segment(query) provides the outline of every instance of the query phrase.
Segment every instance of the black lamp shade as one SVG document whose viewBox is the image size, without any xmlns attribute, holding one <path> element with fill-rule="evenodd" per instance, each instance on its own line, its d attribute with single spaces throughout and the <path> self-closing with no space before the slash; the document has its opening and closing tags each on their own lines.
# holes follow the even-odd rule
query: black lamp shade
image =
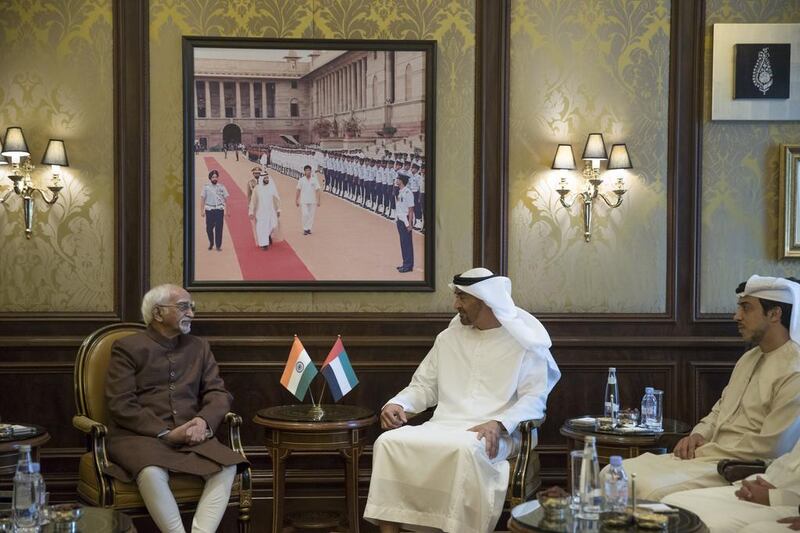
<svg viewBox="0 0 800 533">
<path fill-rule="evenodd" d="M 626 145 L 627 144 L 613 144 L 611 148 L 607 168 L 608 170 L 619 169 L 631 169 L 633 168 Z"/>
<path fill-rule="evenodd" d="M 604 160 L 608 159 L 607 153 L 605 147 L 603 136 L 601 133 L 591 133 L 587 138 L 587 140 L 582 157 L 582 159 L 587 160 L 595 159 L 600 160 Z"/>
<path fill-rule="evenodd" d="M 7 128 L 3 142 L 3 147 L 2 156 L 13 156 L 26 157 L 30 155 L 30 153 L 22 129 L 19 127 L 11 127 Z"/>
<path fill-rule="evenodd" d="M 45 164 L 63 166 L 69 166 L 69 164 L 64 141 L 57 139 L 50 139 L 41 162 Z"/>
</svg>

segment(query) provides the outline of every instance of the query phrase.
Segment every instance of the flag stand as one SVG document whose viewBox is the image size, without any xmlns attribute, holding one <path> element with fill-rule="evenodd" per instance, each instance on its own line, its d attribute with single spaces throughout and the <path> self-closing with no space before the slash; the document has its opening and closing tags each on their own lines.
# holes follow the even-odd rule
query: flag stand
<svg viewBox="0 0 800 533">
<path fill-rule="evenodd" d="M 324 395 L 325 389 L 327 382 L 323 382 L 322 392 L 320 393 L 319 402 L 315 403 L 313 393 L 309 386 L 309 392 L 311 395 L 312 405 L 309 411 L 310 414 L 314 420 L 321 420 L 325 413 L 325 412 L 321 405 L 322 396 Z"/>
</svg>

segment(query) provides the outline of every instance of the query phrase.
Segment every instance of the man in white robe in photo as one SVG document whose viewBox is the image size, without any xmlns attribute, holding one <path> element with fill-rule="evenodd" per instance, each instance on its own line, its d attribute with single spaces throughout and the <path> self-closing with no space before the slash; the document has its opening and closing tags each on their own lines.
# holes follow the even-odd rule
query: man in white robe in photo
<svg viewBox="0 0 800 533">
<path fill-rule="evenodd" d="M 740 358 L 722 395 L 709 414 L 696 425 L 689 435 L 678 442 L 672 455 L 655 455 L 648 453 L 623 462 L 626 473 L 637 473 L 636 493 L 638 497 L 656 500 L 679 491 L 729 485 L 717 472 L 716 465 L 720 459 L 771 460 L 789 452 L 800 437 L 800 316 L 800 285 L 790 279 L 754 276 L 737 288 L 738 302 L 734 317 L 740 334 L 747 343 L 757 345 Z"/>
<path fill-rule="evenodd" d="M 270 238 L 273 232 L 278 225 L 280 213 L 280 197 L 276 186 L 270 182 L 269 174 L 264 173 L 261 177 L 261 181 L 254 189 L 250 200 L 249 211 L 250 219 L 255 221 L 255 236 L 257 245 L 266 251 L 271 243 Z"/>
<path fill-rule="evenodd" d="M 370 489 L 364 517 L 379 525 L 382 533 L 397 532 L 400 527 L 422 531 L 438 530 L 459 533 L 492 531 L 501 513 L 509 479 L 509 464 L 506 459 L 519 441 L 518 425 L 521 421 L 544 417 L 548 395 L 561 375 L 549 351 L 551 341 L 544 327 L 531 314 L 513 305 L 510 280 L 483 268 L 475 268 L 455 277 L 450 287 L 455 293 L 455 308 L 459 313 L 436 339 L 432 348 L 416 371 L 409 386 L 387 402 L 381 413 L 381 426 L 388 430 L 375 441 Z M 436 405 L 431 421 L 418 426 L 406 426 L 407 413 L 418 413 Z"/>
</svg>

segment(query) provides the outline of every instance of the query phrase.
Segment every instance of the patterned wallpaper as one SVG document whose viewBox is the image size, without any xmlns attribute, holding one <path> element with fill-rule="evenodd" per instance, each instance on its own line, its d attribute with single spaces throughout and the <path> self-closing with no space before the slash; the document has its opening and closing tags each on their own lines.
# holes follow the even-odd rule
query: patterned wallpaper
<svg viewBox="0 0 800 533">
<path fill-rule="evenodd" d="M 732 313 L 735 309 L 734 288 L 752 274 L 800 277 L 800 263 L 796 260 L 778 260 L 779 174 L 779 147 L 781 143 L 800 144 L 800 122 L 714 122 L 710 121 L 712 68 L 713 23 L 800 23 L 800 0 L 708 0 L 706 16 L 703 144 L 702 177 L 702 214 L 700 292 L 702 313 Z"/>
<path fill-rule="evenodd" d="M 510 125 L 509 270 L 514 283 L 517 304 L 538 312 L 657 313 L 665 311 L 666 265 L 666 188 L 670 1 L 662 0 L 627 1 L 623 0 L 512 0 Z M 550 169 L 557 143 L 572 143 L 576 158 L 580 158 L 587 134 L 603 131 L 608 150 L 613 142 L 627 142 L 634 168 L 625 178 L 629 190 L 621 207 L 613 211 L 595 202 L 592 242 L 584 243 L 582 215 L 577 204 L 568 212 L 558 203 L 558 174 Z M 570 178 L 573 188 L 582 180 L 576 171 Z M 607 191 L 614 180 L 609 178 L 605 185 Z"/>
<path fill-rule="evenodd" d="M 436 293 L 430 293 L 215 293 L 199 293 L 195 295 L 201 309 L 250 312 L 353 312 L 448 311 L 452 303 L 446 284 L 453 274 L 471 267 L 472 190 L 473 168 L 475 7 L 474 0 L 323 0 L 193 1 L 151 0 L 150 12 L 151 160 L 151 284 L 181 282 L 183 262 L 183 154 L 181 47 L 181 35 L 301 38 L 394 39 L 434 39 L 438 41 L 436 143 Z"/>
<path fill-rule="evenodd" d="M 33 176 L 34 183 L 42 186 L 50 177 L 49 168 L 39 164 L 49 137 L 64 138 L 71 166 L 65 169 L 66 186 L 58 203 L 48 210 L 37 196 L 32 240 L 25 240 L 21 198 L 14 195 L 0 210 L 0 312 L 97 312 L 113 310 L 114 243 L 113 230 L 114 207 L 112 99 L 112 13 L 110 0 L 51 0 L 47 2 L 31 2 L 27 0 L 3 0 L 0 8 L 0 135 L 8 126 L 17 125 L 23 128 L 36 169 Z M 8 167 L 0 167 L 0 196 L 9 190 Z"/>
</svg>

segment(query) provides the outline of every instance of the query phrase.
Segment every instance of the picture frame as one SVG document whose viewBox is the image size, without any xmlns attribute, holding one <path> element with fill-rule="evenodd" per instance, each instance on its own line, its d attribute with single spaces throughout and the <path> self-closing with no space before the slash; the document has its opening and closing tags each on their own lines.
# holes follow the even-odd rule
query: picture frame
<svg viewBox="0 0 800 533">
<path fill-rule="evenodd" d="M 780 176 L 780 210 L 779 241 L 780 251 L 779 258 L 783 259 L 792 258 L 800 258 L 800 145 L 791 145 L 783 144 L 780 149 L 781 153 Z"/>
<path fill-rule="evenodd" d="M 187 289 L 203 291 L 434 291 L 435 197 L 435 154 L 434 143 L 436 59 L 436 41 L 412 41 L 228 38 L 183 36 L 184 151 L 184 279 Z"/>
<path fill-rule="evenodd" d="M 800 24 L 785 23 L 767 24 L 736 23 L 738 24 L 718 23 L 713 25 L 712 82 L 712 96 L 711 119 L 715 121 L 773 121 L 800 120 Z M 737 60 L 737 46 L 741 52 L 747 44 L 759 44 L 763 47 L 772 45 L 774 53 L 783 48 L 775 45 L 788 45 L 789 49 L 786 53 L 790 59 L 787 74 L 784 62 L 779 62 L 781 71 L 770 72 L 766 85 L 759 84 L 762 88 L 770 86 L 772 92 L 783 86 L 788 74 L 789 98 L 770 98 L 735 97 L 737 82 L 741 83 L 743 72 L 736 72 Z M 757 74 L 753 69 L 757 65 L 748 65 L 749 70 L 744 77 L 751 77 Z M 777 57 L 770 58 L 773 62 L 777 61 Z"/>
</svg>

